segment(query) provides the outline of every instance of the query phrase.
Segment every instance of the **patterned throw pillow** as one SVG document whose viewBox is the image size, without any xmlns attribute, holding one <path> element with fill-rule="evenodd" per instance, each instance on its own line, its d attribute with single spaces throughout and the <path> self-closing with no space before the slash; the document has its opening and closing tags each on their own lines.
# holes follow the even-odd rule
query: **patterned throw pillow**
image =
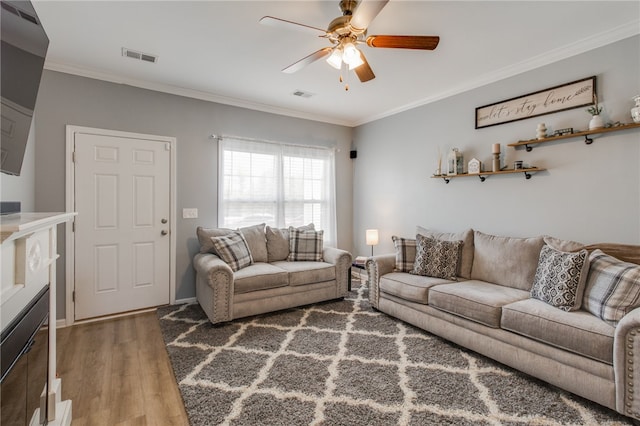
<svg viewBox="0 0 640 426">
<path fill-rule="evenodd" d="M 217 255 L 226 263 L 229 265 L 234 272 L 252 264 L 253 260 L 246 241 L 241 231 L 232 231 L 228 234 L 223 236 L 211 237 L 212 243 Z"/>
<path fill-rule="evenodd" d="M 288 261 L 323 261 L 323 231 L 309 231 L 299 230 L 289 226 L 289 250 L 290 252 L 287 258 Z"/>
<path fill-rule="evenodd" d="M 217 254 L 215 250 L 211 241 L 211 237 L 217 237 L 227 235 L 234 230 L 227 228 L 206 228 L 199 226 L 196 231 L 198 240 L 201 246 L 200 253 L 208 253 Z"/>
<path fill-rule="evenodd" d="M 416 240 L 392 236 L 392 238 L 395 248 L 396 257 L 395 272 L 409 272 L 413 269 L 416 256 Z"/>
<path fill-rule="evenodd" d="M 590 255 L 590 267 L 583 302 L 583 309 L 602 319 L 614 327 L 626 314 L 640 305 L 640 265 L 621 261 L 614 257 L 608 255 L 596 248 Z"/>
<path fill-rule="evenodd" d="M 267 225 L 265 231 L 267 243 L 268 262 L 280 261 L 287 260 L 290 252 L 289 247 L 289 232 L 288 228 L 272 228 Z M 310 224 L 298 227 L 296 228 L 299 230 L 308 230 L 315 231 L 315 226 L 312 222 Z"/>
<path fill-rule="evenodd" d="M 588 252 L 583 249 L 575 253 L 559 251 L 548 245 L 544 245 L 541 250 L 533 285 L 530 293 L 532 297 L 564 311 L 571 311 L 579 309 L 581 304 L 589 267 Z"/>
<path fill-rule="evenodd" d="M 413 270 L 410 271 L 410 274 L 427 276 L 452 280 L 457 280 L 456 275 L 458 268 L 463 241 L 446 241 L 428 237 L 418 234 L 416 237 L 417 243 L 416 258 Z"/>
</svg>

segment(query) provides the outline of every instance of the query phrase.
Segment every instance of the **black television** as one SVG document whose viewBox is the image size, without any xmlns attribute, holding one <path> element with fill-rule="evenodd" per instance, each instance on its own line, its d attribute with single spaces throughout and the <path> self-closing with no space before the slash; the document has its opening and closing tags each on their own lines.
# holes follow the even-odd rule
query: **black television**
<svg viewBox="0 0 640 426">
<path fill-rule="evenodd" d="M 1 129 L 0 152 L 0 171 L 12 175 L 20 175 L 25 151 L 48 46 L 49 40 L 30 1 L 26 0 L 1 0 L 0 19 L 0 53 Z"/>
</svg>

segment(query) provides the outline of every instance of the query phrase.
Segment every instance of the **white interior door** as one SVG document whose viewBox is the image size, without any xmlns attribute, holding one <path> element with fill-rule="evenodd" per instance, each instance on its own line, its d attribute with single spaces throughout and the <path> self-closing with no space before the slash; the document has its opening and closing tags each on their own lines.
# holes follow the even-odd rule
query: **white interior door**
<svg viewBox="0 0 640 426">
<path fill-rule="evenodd" d="M 74 139 L 75 163 L 75 209 L 78 213 L 75 224 L 75 320 L 83 319 L 167 304 L 170 300 L 170 276 L 171 272 L 170 251 L 170 187 L 171 159 L 170 144 L 162 141 L 98 134 L 76 133 Z"/>
</svg>

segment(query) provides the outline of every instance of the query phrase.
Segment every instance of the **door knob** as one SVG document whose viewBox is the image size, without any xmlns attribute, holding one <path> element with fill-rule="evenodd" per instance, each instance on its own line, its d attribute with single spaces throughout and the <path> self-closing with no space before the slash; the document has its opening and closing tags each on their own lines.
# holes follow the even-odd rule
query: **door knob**
<svg viewBox="0 0 640 426">
<path fill-rule="evenodd" d="M 166 218 L 162 218 L 161 221 L 162 224 L 166 224 L 167 223 L 167 219 Z"/>
<path fill-rule="evenodd" d="M 162 236 L 164 236 L 168 234 L 168 231 L 166 230 L 162 230 L 161 233 Z"/>
</svg>

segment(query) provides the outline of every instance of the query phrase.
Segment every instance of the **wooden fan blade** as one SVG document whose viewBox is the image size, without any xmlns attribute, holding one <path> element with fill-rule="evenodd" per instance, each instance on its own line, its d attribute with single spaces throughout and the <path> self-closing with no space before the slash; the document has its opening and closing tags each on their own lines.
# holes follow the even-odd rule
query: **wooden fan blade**
<svg viewBox="0 0 640 426">
<path fill-rule="evenodd" d="M 438 36 L 412 36 L 390 35 L 374 35 L 367 37 L 366 42 L 368 46 L 378 48 L 393 48 L 410 49 L 433 50 L 437 47 L 440 39 Z"/>
<path fill-rule="evenodd" d="M 364 63 L 354 69 L 355 72 L 359 79 L 363 83 L 369 81 L 375 78 L 375 75 L 372 70 L 366 59 L 365 55 L 360 51 L 360 56 Z"/>
<path fill-rule="evenodd" d="M 389 0 L 362 0 L 353 13 L 350 23 L 351 27 L 357 30 L 365 30 L 373 20 L 387 4 Z"/>
<path fill-rule="evenodd" d="M 320 59 L 329 55 L 333 49 L 332 47 L 326 47 L 307 56 L 283 69 L 282 72 L 289 73 L 294 73 L 298 71 L 308 65 Z"/>
<path fill-rule="evenodd" d="M 269 16 L 263 16 L 259 21 L 261 24 L 275 27 L 304 32 L 320 37 L 326 36 L 326 30 L 302 24 L 295 22 L 273 17 Z"/>
</svg>

